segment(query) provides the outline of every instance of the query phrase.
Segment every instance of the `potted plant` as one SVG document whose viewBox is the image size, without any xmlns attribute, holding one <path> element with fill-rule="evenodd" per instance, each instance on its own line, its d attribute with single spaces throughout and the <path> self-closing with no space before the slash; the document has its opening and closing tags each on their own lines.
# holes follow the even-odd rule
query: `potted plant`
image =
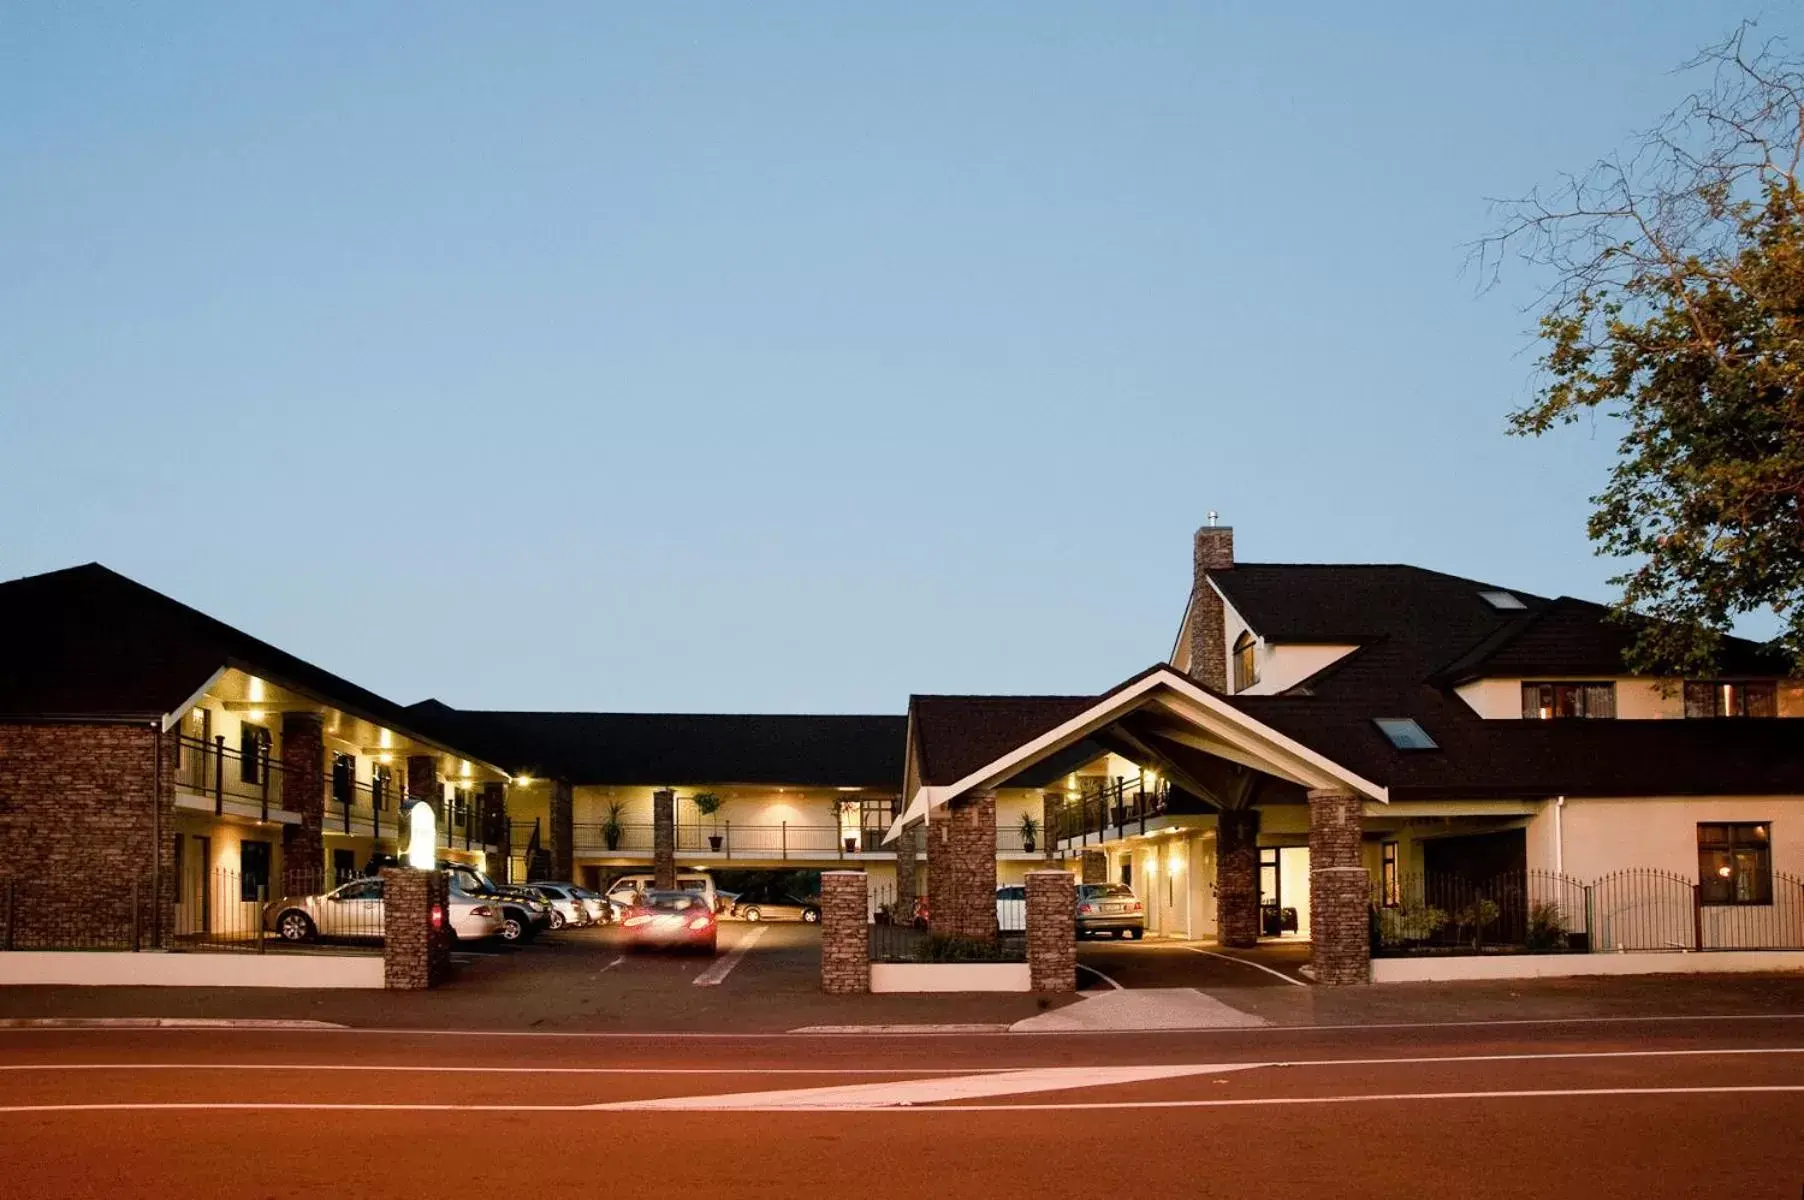
<svg viewBox="0 0 1804 1200">
<path fill-rule="evenodd" d="M 1031 814 L 1023 813 L 1019 828 L 1024 851 L 1030 853 L 1035 851 L 1039 827 L 1038 823 Z"/>
<path fill-rule="evenodd" d="M 607 815 L 602 825 L 601 830 L 607 849 L 611 852 L 617 850 L 622 839 L 624 830 L 622 818 L 625 806 L 623 801 L 611 800 L 608 804 Z"/>
<path fill-rule="evenodd" d="M 857 853 L 859 839 L 857 833 L 845 834 L 842 822 L 846 813 L 857 811 L 857 802 L 844 798 L 836 798 L 829 802 L 828 809 L 834 820 L 835 825 L 840 828 L 846 853 Z"/>
<path fill-rule="evenodd" d="M 698 792 L 693 797 L 693 802 L 698 815 L 712 818 L 722 806 L 722 800 L 719 795 L 711 792 Z M 711 852 L 719 852 L 722 848 L 722 837 L 719 832 L 718 822 L 715 822 L 709 840 Z"/>
</svg>

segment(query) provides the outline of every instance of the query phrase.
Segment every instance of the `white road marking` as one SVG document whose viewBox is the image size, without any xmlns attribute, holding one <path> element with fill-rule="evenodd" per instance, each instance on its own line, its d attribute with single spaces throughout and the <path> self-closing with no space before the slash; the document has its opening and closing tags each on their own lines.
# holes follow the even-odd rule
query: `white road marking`
<svg viewBox="0 0 1804 1200">
<path fill-rule="evenodd" d="M 619 955 L 596 972 L 597 976 L 606 972 L 622 964 L 625 960 L 625 955 Z"/>
<path fill-rule="evenodd" d="M 723 982 L 745 955 L 768 931 L 769 927 L 761 923 L 752 923 L 744 930 L 737 944 L 725 956 L 718 959 L 692 981 L 695 986 L 714 986 Z"/>
<path fill-rule="evenodd" d="M 1123 985 L 1099 970 L 1080 962 L 1076 964 L 1078 970 L 1086 971 L 1100 978 L 1107 983 L 1115 990 L 1125 990 Z"/>
<path fill-rule="evenodd" d="M 277 1030 L 284 1031 L 351 1031 L 351 1027 L 332 1022 L 304 1019 L 156 1018 L 0 1018 L 0 1030 L 139 1029 Z"/>
<path fill-rule="evenodd" d="M 1203 949 L 1192 945 L 1185 944 L 1180 948 L 1196 953 L 1236 963 L 1263 971 L 1295 986 L 1308 987 L 1307 983 L 1259 963 L 1250 960 Z"/>
</svg>

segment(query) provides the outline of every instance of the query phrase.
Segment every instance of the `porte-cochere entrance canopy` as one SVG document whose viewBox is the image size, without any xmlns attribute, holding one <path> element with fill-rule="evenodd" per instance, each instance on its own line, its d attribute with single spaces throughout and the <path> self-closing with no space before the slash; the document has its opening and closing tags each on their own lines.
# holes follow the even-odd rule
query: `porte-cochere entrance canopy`
<svg viewBox="0 0 1804 1200">
<path fill-rule="evenodd" d="M 1176 802 L 1170 811 L 1213 824 L 1216 901 L 1221 941 L 1248 946 L 1260 936 L 1258 836 L 1262 814 L 1288 806 L 1290 814 L 1308 813 L 1310 921 L 1317 978 L 1326 983 L 1364 982 L 1368 976 L 1367 875 L 1362 856 L 1362 814 L 1367 803 L 1388 803 L 1387 789 L 1245 711 L 1240 705 L 1161 664 L 1096 697 L 916 696 L 911 703 L 904 810 L 885 837 L 910 861 L 922 826 L 927 829 L 929 886 L 935 925 L 955 934 L 979 934 L 993 919 L 997 788 L 1040 788 L 1097 756 L 1110 753 L 1162 778 Z M 1052 821 L 1055 792 L 1046 793 L 1048 853 L 1059 840 Z"/>
</svg>

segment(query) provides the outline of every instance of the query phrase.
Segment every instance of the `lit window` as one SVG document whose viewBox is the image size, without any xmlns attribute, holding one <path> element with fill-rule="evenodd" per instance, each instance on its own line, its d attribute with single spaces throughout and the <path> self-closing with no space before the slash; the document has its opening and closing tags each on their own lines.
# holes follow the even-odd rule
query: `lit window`
<svg viewBox="0 0 1804 1200">
<path fill-rule="evenodd" d="M 1500 590 L 1486 590 L 1479 593 L 1480 597 L 1494 609 L 1506 611 L 1521 611 L 1526 610 L 1526 604 L 1511 592 Z"/>
<path fill-rule="evenodd" d="M 1403 750 L 1427 750 L 1438 749 L 1438 745 L 1416 720 L 1405 718 L 1376 718 L 1375 723 L 1395 748 Z"/>
<path fill-rule="evenodd" d="M 1708 905 L 1765 905 L 1773 903 L 1770 821 L 1743 823 L 1700 823 L 1697 827 L 1699 866 L 1699 902 Z"/>
<path fill-rule="evenodd" d="M 1243 632 L 1236 641 L 1233 650 L 1233 690 L 1238 693 L 1258 683 L 1257 665 L 1255 657 L 1256 641 L 1249 632 Z"/>
<path fill-rule="evenodd" d="M 1735 717 L 1765 718 L 1777 716 L 1777 684 L 1772 681 L 1687 681 L 1685 685 L 1685 714 L 1687 718 Z"/>
<path fill-rule="evenodd" d="M 1399 844 L 1395 841 L 1382 841 L 1381 848 L 1382 898 L 1384 907 L 1396 907 L 1400 905 L 1401 893 L 1399 870 Z"/>
<path fill-rule="evenodd" d="M 1522 687 L 1522 716 L 1526 719 L 1593 718 L 1614 718 L 1616 714 L 1615 684 L 1608 682 L 1523 682 Z"/>
</svg>

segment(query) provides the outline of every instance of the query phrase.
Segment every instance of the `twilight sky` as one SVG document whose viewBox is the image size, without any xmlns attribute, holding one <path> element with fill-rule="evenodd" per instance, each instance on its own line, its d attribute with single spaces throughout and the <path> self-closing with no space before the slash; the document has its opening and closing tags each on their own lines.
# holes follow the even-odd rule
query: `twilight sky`
<svg viewBox="0 0 1804 1200">
<path fill-rule="evenodd" d="M 1218 509 L 1245 561 L 1405 561 L 1544 593 L 1606 598 L 1610 566 L 1592 556 L 1582 525 L 1615 446 L 1607 424 L 1528 444 L 1502 433 L 1531 376 L 1530 277 L 1479 297 L 1460 246 L 1489 228 L 1485 197 L 1517 193 L 1613 148 L 1689 90 L 1670 69 L 1751 12 L 1728 4 L 1537 1 L 1507 5 L 1190 3 L 493 5 L 0 4 L 0 579 L 97 560 L 402 702 L 433 695 L 460 706 L 698 711 L 902 711 L 909 691 L 1093 691 L 1167 654 L 1188 588 L 1190 531 Z M 1796 32 L 1784 8 L 1762 31 Z"/>
</svg>

